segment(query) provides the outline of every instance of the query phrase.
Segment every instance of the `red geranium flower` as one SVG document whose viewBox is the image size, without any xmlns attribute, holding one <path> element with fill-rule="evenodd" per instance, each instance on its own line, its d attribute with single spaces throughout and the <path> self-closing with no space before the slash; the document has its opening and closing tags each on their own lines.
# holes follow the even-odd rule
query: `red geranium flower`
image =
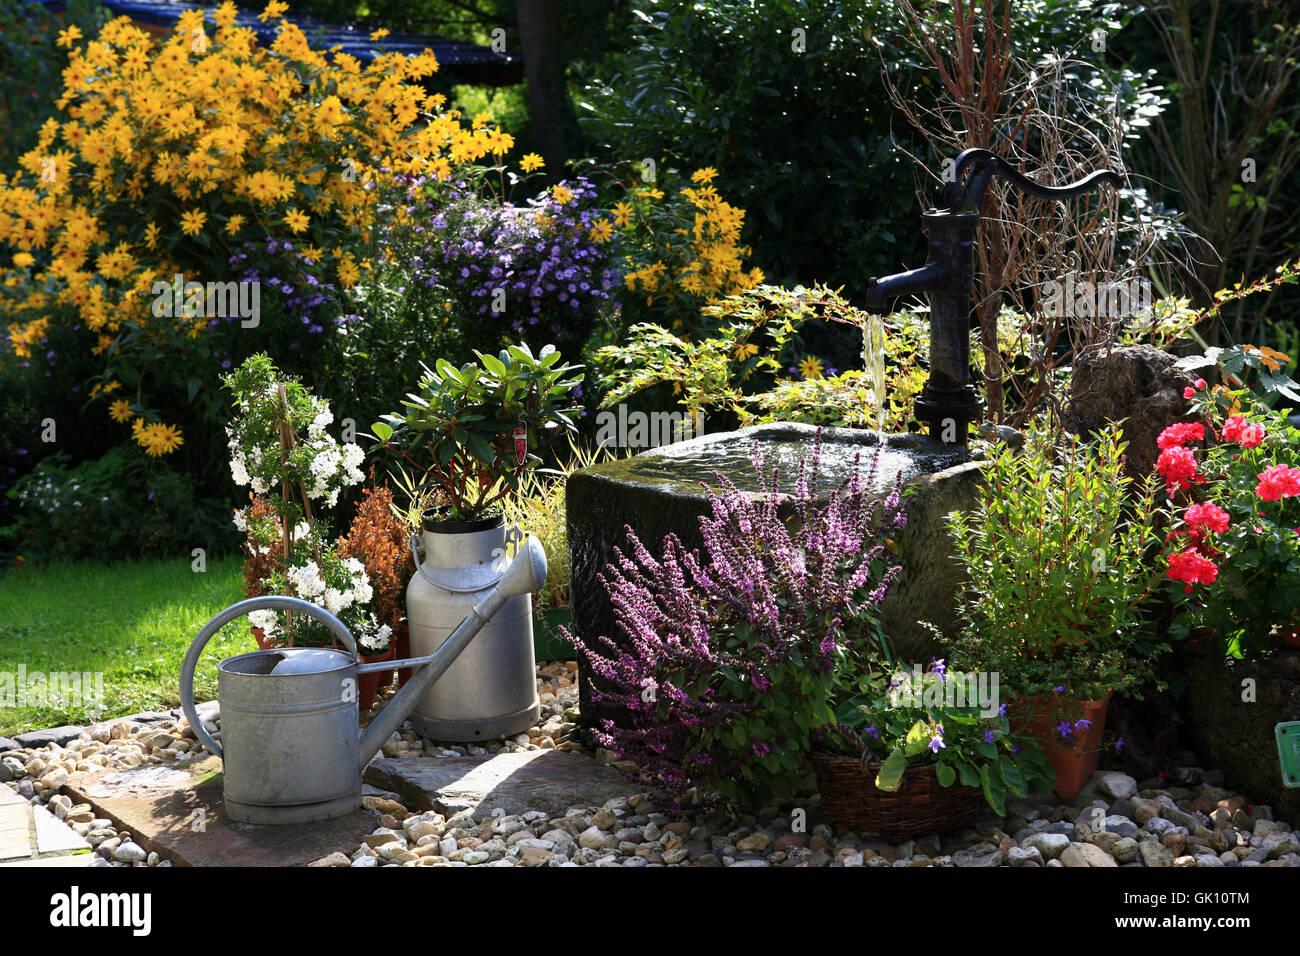
<svg viewBox="0 0 1300 956">
<path fill-rule="evenodd" d="M 1200 423 L 1176 423 L 1164 429 L 1159 435 L 1157 444 L 1161 450 L 1184 445 L 1190 439 L 1199 441 L 1204 439 L 1204 426 Z"/>
<path fill-rule="evenodd" d="M 1263 441 L 1265 434 L 1263 427 L 1257 423 L 1247 423 L 1243 416 L 1236 415 L 1229 418 L 1222 428 L 1222 436 L 1227 440 L 1237 442 L 1248 448 L 1256 447 Z"/>
<path fill-rule="evenodd" d="M 1169 566 L 1166 573 L 1169 579 L 1186 583 L 1185 593 L 1191 593 L 1194 583 L 1213 583 L 1217 577 L 1218 567 L 1210 560 L 1202 556 L 1194 548 L 1173 554 L 1169 558 Z"/>
<path fill-rule="evenodd" d="M 1257 475 L 1259 482 L 1254 490 L 1262 501 L 1277 501 L 1284 497 L 1300 496 L 1300 469 L 1281 464 L 1268 467 Z"/>
<path fill-rule="evenodd" d="M 1184 490 L 1191 487 L 1192 483 L 1202 480 L 1197 471 L 1197 462 L 1191 450 L 1180 446 L 1175 446 L 1162 451 L 1157 459 L 1156 470 L 1166 480 L 1167 490 L 1171 493 L 1176 490 Z"/>
<path fill-rule="evenodd" d="M 1205 503 L 1191 505 L 1184 514 L 1184 521 L 1191 526 L 1204 525 L 1216 533 L 1224 533 L 1228 528 L 1230 523 L 1228 513 L 1220 507 L 1212 503 Z"/>
</svg>

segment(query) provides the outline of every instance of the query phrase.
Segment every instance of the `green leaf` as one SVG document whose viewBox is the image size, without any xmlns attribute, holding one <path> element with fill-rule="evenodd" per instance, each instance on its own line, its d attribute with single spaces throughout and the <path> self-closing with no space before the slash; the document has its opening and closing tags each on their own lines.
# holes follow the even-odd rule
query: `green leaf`
<svg viewBox="0 0 1300 956">
<path fill-rule="evenodd" d="M 997 763 L 999 768 L 1003 781 L 1014 795 L 1024 795 L 1026 784 L 1021 772 L 1012 758 L 1005 756 Z"/>
<path fill-rule="evenodd" d="M 904 744 L 907 757 L 914 756 L 922 752 L 928 746 L 930 735 L 924 722 L 918 720 L 908 732 Z"/>
<path fill-rule="evenodd" d="M 940 785 L 946 788 L 952 786 L 956 779 L 957 773 L 949 763 L 939 763 L 936 768 L 936 776 Z"/>
<path fill-rule="evenodd" d="M 990 770 L 990 765 L 985 764 L 980 769 L 980 777 L 984 795 L 989 806 L 1000 816 L 1005 816 L 1005 789 L 1000 776 Z"/>
<path fill-rule="evenodd" d="M 381 441 L 386 442 L 391 439 L 394 430 L 388 425 L 382 422 L 372 423 L 372 433 Z"/>
<path fill-rule="evenodd" d="M 496 458 L 495 452 L 491 444 L 478 432 L 468 432 L 465 444 L 469 451 L 477 460 L 486 465 L 491 466 Z"/>
<path fill-rule="evenodd" d="M 958 762 L 956 766 L 961 782 L 964 786 L 977 787 L 981 785 L 979 774 L 973 766 L 965 762 Z"/>
<path fill-rule="evenodd" d="M 902 748 L 895 748 L 883 763 L 876 779 L 876 785 L 880 790 L 888 792 L 895 792 L 901 787 L 903 775 L 908 765 L 907 757 Z"/>
</svg>

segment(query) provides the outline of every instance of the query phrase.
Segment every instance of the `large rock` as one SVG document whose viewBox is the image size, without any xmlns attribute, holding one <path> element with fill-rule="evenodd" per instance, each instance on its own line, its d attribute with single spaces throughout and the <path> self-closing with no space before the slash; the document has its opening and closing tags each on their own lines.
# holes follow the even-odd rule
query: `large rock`
<svg viewBox="0 0 1300 956">
<path fill-rule="evenodd" d="M 792 490 L 800 463 L 807 460 L 817 429 L 806 425 L 782 423 L 699 437 L 579 471 L 569 478 L 566 492 L 572 611 L 577 635 L 596 646 L 601 635 L 621 640 L 607 592 L 596 578 L 614 558 L 615 547 L 626 550 L 628 525 L 657 557 L 666 534 L 674 533 L 688 549 L 702 547 L 698 518 L 709 511 L 703 481 L 716 486 L 715 470 L 728 476 L 743 493 L 760 493 L 752 462 L 755 445 L 764 448 L 768 469 L 780 465 L 782 491 Z M 951 638 L 959 627 L 954 598 L 961 579 L 943 517 L 952 510 L 973 508 L 980 464 L 970 460 L 964 448 L 937 443 L 919 434 L 888 435 L 871 488 L 882 496 L 892 488 L 897 473 L 917 491 L 910 499 L 908 527 L 896 537 L 908 561 L 881 610 L 882 623 L 901 659 L 923 659 L 934 651 L 932 635 L 917 622 L 926 619 Z M 824 428 L 820 487 L 827 491 L 851 472 L 854 456 L 861 453 L 864 479 L 882 435 L 869 430 Z M 580 658 L 581 711 L 585 721 L 618 715 L 592 703 L 589 672 Z"/>
<path fill-rule="evenodd" d="M 1109 421 L 1120 421 L 1128 443 L 1126 473 L 1135 478 L 1152 473 L 1158 452 L 1156 440 L 1162 430 L 1173 423 L 1190 420 L 1186 413 L 1187 401 L 1183 396 L 1184 388 L 1194 383 L 1195 376 L 1173 366 L 1179 357 L 1147 345 L 1084 352 L 1076 358 L 1071 375 L 1070 399 L 1064 418 L 1065 427 L 1076 434 L 1085 435 L 1102 430 Z"/>
<path fill-rule="evenodd" d="M 0 753 L 4 753 L 13 750 L 20 749 L 21 745 L 16 741 L 6 737 L 0 736 Z"/>
<path fill-rule="evenodd" d="M 51 744 L 61 747 L 75 739 L 83 732 L 84 728 L 76 726 L 63 726 L 33 731 L 17 735 L 14 739 L 21 748 L 41 748 Z"/>
<path fill-rule="evenodd" d="M 1292 821 L 1300 819 L 1300 790 L 1283 787 L 1274 731 L 1277 723 L 1300 720 L 1300 650 L 1283 648 L 1251 661 L 1223 657 L 1217 639 L 1204 638 L 1185 645 L 1184 666 L 1188 679 L 1185 716 L 1193 734 L 1211 765 L 1222 770 L 1236 789 L 1273 808 L 1278 818 Z M 1247 686 L 1254 687 L 1254 701 L 1242 700 Z"/>
</svg>

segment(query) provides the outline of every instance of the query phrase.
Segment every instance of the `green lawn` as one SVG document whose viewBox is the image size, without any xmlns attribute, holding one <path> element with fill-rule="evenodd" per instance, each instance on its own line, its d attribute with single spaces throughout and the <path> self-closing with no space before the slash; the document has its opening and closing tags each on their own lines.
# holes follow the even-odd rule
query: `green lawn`
<svg viewBox="0 0 1300 956">
<path fill-rule="evenodd" d="M 188 647 L 200 628 L 222 608 L 242 598 L 239 558 L 209 561 L 206 572 L 193 572 L 189 559 L 125 563 L 108 566 L 82 563 L 13 569 L 0 577 L 0 736 L 61 724 L 90 722 L 89 701 L 46 701 L 38 706 L 6 707 L 5 690 L 16 682 L 20 664 L 28 673 L 91 672 L 103 673 L 104 718 L 177 706 L 179 668 Z M 196 697 L 202 701 L 216 696 L 216 662 L 232 654 L 257 649 L 244 622 L 234 622 L 208 644 L 196 683 Z"/>
</svg>

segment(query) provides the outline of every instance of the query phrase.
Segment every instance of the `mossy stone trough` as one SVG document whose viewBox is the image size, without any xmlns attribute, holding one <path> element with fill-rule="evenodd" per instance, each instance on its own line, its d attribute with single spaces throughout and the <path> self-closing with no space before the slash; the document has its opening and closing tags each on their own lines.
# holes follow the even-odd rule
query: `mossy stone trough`
<svg viewBox="0 0 1300 956">
<path fill-rule="evenodd" d="M 768 471 L 779 465 L 782 491 L 792 491 L 800 463 L 809 458 L 818 429 L 809 425 L 777 423 L 691 439 L 579 471 L 567 480 L 567 518 L 574 631 L 586 642 L 602 635 L 621 641 L 609 598 L 597 576 L 614 557 L 614 547 L 626 547 L 628 525 L 656 555 L 665 536 L 674 532 L 687 548 L 703 547 L 697 519 L 708 511 L 704 482 L 716 485 L 715 473 L 725 474 L 743 493 L 758 494 L 762 489 L 753 467 L 754 451 L 762 450 Z M 862 477 L 867 478 L 871 459 L 880 447 L 879 465 L 871 489 L 884 497 L 901 471 L 905 483 L 914 487 L 907 528 L 895 536 L 906 563 L 882 609 L 882 621 L 898 653 L 906 660 L 926 660 L 935 649 L 933 638 L 918 622 L 929 621 L 948 638 L 956 632 L 955 594 L 961 579 L 943 517 L 950 511 L 973 508 L 979 467 L 964 447 L 940 443 L 920 434 L 884 434 L 870 430 L 823 428 L 820 489 L 828 491 L 851 473 L 856 455 L 862 455 Z M 584 721 L 618 717 L 616 712 L 591 703 L 591 674 L 579 656 L 579 684 Z"/>
</svg>

